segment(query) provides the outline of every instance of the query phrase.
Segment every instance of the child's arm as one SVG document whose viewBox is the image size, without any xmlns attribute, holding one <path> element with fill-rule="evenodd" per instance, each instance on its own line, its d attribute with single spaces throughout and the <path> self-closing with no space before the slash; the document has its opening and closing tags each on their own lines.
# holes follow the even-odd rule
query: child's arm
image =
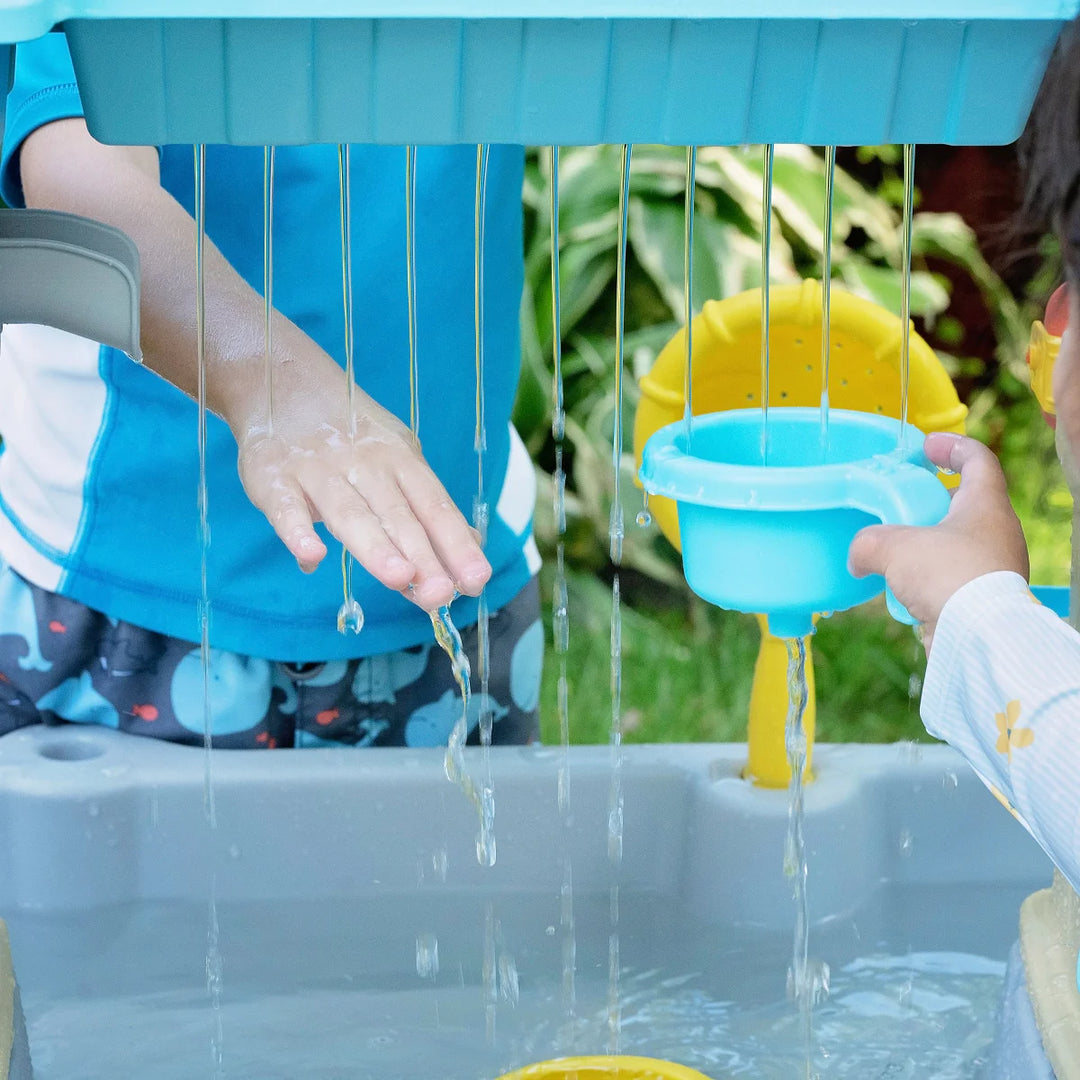
<svg viewBox="0 0 1080 1080">
<path fill-rule="evenodd" d="M 227 421 L 239 445 L 239 470 L 246 491 L 304 570 L 313 570 L 327 552 L 312 525 L 320 518 L 378 580 L 396 591 L 415 585 L 408 595 L 427 610 L 450 601 L 454 588 L 476 595 L 491 572 L 470 527 L 426 464 L 406 427 L 357 388 L 354 394 L 355 442 L 349 443 L 345 379 L 341 368 L 302 331 L 278 312 L 274 317 L 275 408 L 271 435 L 266 410 L 263 299 L 241 278 L 209 240 L 204 241 L 206 394 L 208 407 Z M 141 320 L 145 364 L 194 398 L 198 386 L 194 220 L 160 185 L 157 152 L 149 147 L 108 147 L 93 140 L 82 119 L 65 119 L 38 128 L 27 137 L 20 150 L 20 171 L 27 205 L 77 213 L 117 226 L 131 237 L 139 249 L 142 273 Z"/>
<path fill-rule="evenodd" d="M 920 713 L 928 731 L 956 748 L 1002 801 L 1015 813 L 1074 886 L 1080 888 L 1080 635 L 1033 597 L 1022 577 L 1010 571 L 983 575 L 960 589 L 943 608 L 928 663 Z"/>
<path fill-rule="evenodd" d="M 958 436 L 936 434 L 927 438 L 927 453 L 936 464 L 961 472 L 961 483 L 945 521 L 933 528 L 872 527 L 858 534 L 849 556 L 854 573 L 883 573 L 899 599 L 923 624 L 928 663 L 920 713 L 929 732 L 957 748 L 986 783 L 1012 809 L 1075 887 L 1080 881 L 1080 635 L 1034 599 L 1026 584 L 1028 564 L 1022 532 L 1006 496 L 1004 477 L 992 453 L 976 441 Z"/>
</svg>

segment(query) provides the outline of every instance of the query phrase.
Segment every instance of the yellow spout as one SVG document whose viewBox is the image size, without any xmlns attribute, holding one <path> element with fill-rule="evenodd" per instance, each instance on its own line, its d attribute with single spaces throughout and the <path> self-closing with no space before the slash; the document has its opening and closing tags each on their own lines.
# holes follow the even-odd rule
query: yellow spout
<svg viewBox="0 0 1080 1080">
<path fill-rule="evenodd" d="M 762 637 L 760 650 L 755 664 L 748 723 L 748 761 L 742 775 L 761 786 L 771 788 L 787 788 L 791 777 L 785 742 L 785 732 L 788 709 L 788 651 L 786 641 L 769 633 L 765 616 L 757 615 Z M 811 646 L 812 637 L 805 638 L 807 696 L 803 719 L 807 742 L 807 755 L 804 780 L 812 779 L 812 756 L 816 716 L 814 675 Z"/>
</svg>

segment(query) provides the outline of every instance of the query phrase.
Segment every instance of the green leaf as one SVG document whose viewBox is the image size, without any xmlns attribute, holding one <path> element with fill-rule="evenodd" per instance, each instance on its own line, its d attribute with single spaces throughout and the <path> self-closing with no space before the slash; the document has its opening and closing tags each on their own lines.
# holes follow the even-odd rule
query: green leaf
<svg viewBox="0 0 1080 1080">
<path fill-rule="evenodd" d="M 897 314 L 901 311 L 901 276 L 898 271 L 861 260 L 852 259 L 844 263 L 841 275 L 845 284 L 851 292 L 864 297 Z M 931 321 L 949 306 L 949 292 L 936 276 L 922 271 L 912 271 L 910 283 L 910 309 L 912 316 L 918 316 Z"/>
</svg>

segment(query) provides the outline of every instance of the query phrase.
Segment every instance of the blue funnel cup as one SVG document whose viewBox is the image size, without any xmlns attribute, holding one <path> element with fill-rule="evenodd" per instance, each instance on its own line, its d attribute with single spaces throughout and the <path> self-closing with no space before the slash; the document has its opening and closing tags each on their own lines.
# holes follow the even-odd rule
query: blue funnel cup
<svg viewBox="0 0 1080 1080">
<path fill-rule="evenodd" d="M 949 508 L 949 496 L 923 452 L 923 433 L 908 424 L 901 444 L 899 421 L 883 416 L 844 410 L 830 411 L 827 452 L 822 452 L 820 411 L 815 408 L 773 408 L 769 409 L 767 455 L 763 465 L 761 409 L 745 409 L 694 417 L 689 447 L 686 426 L 681 421 L 656 431 L 644 448 L 640 477 L 647 492 L 676 500 L 685 573 L 689 585 L 701 598 L 724 608 L 767 615 L 771 634 L 796 638 L 813 632 L 812 613 L 846 610 L 881 593 L 886 584 L 879 575 L 856 580 L 847 569 L 847 553 L 858 530 L 872 524 L 929 525 L 939 523 Z M 890 613 L 901 622 L 915 622 L 891 594 L 886 595 Z"/>
</svg>

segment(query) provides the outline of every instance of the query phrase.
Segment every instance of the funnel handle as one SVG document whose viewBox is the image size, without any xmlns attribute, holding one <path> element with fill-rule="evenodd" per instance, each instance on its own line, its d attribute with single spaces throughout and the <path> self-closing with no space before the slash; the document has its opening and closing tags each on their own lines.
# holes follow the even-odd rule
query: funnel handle
<svg viewBox="0 0 1080 1080">
<path fill-rule="evenodd" d="M 938 524 L 947 514 L 950 503 L 950 494 L 934 473 L 924 466 L 883 456 L 874 459 L 871 464 L 854 466 L 848 476 L 850 505 L 880 519 L 884 525 L 929 526 Z M 886 601 L 889 612 L 896 621 L 909 625 L 916 625 L 918 621 L 900 603 L 890 589 L 886 586 Z"/>
</svg>

